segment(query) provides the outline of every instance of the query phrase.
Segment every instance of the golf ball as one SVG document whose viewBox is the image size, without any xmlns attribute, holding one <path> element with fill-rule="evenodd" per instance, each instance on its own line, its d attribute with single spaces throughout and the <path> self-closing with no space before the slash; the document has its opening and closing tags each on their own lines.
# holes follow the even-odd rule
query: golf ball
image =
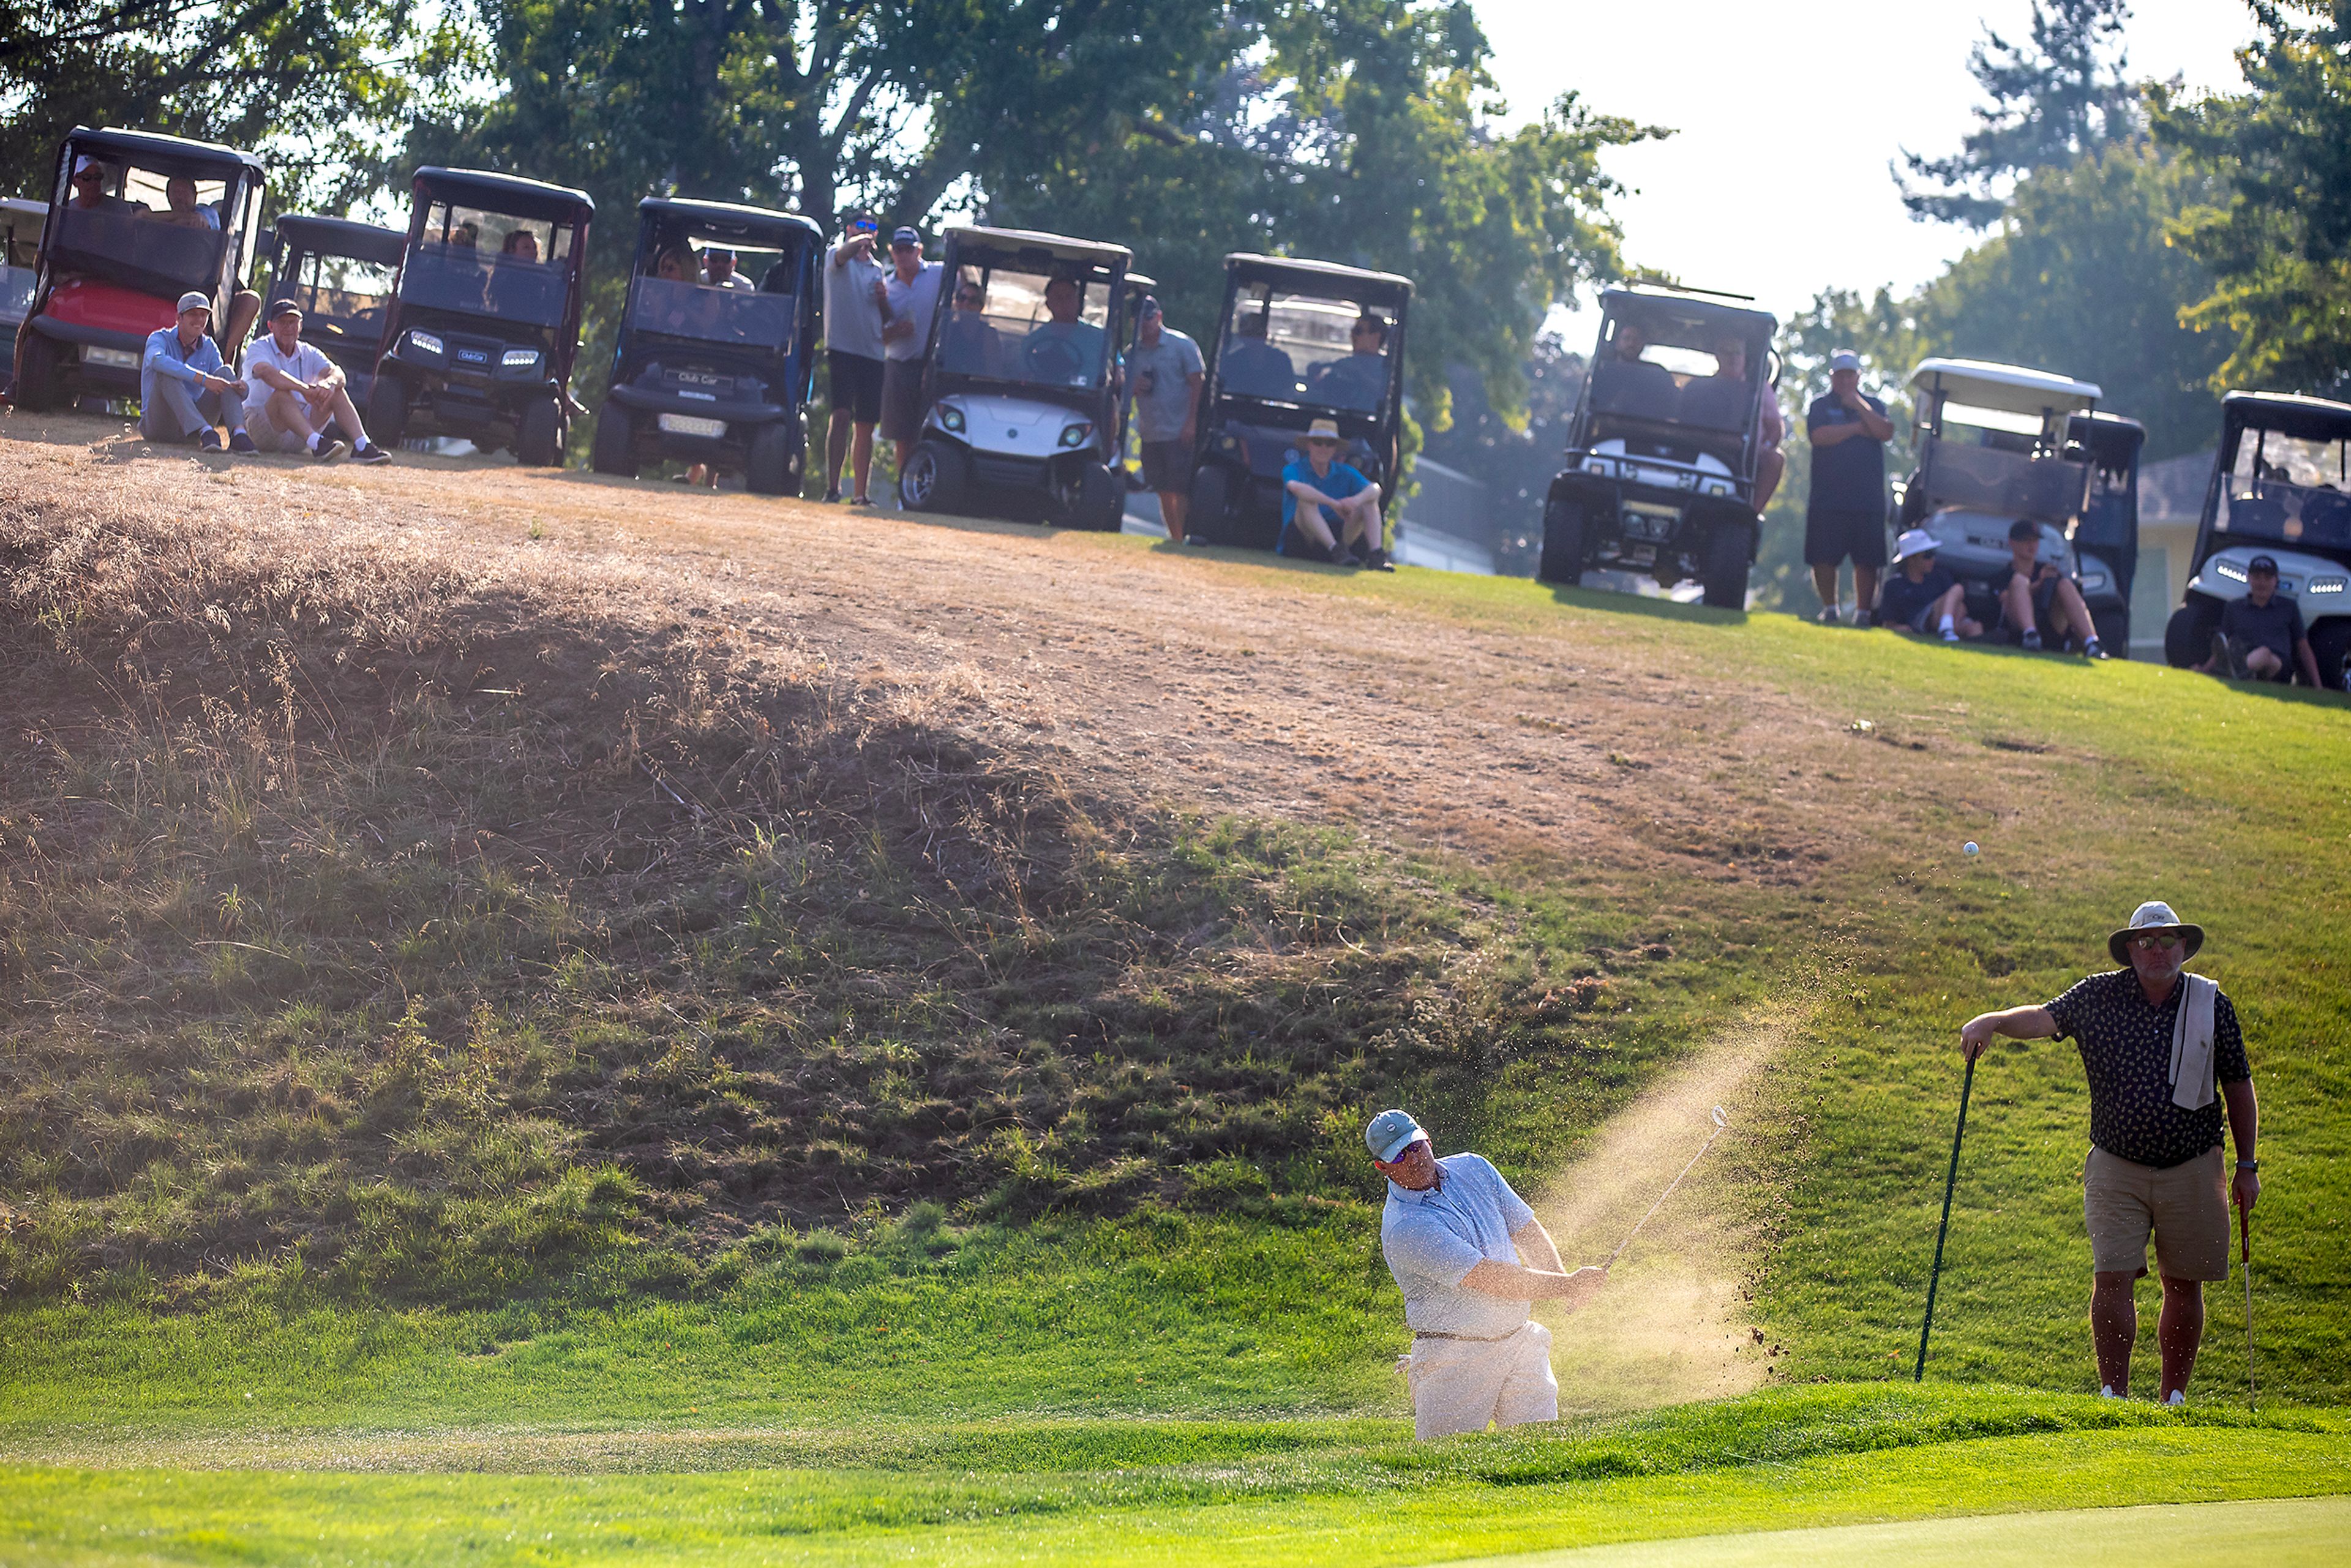
<svg viewBox="0 0 2351 1568">
<path fill-rule="evenodd" d="M 1980 853 L 1980 847 L 1975 841 L 1970 841 L 1963 845 L 1963 852 L 1967 856 L 1973 857 Z"/>
</svg>

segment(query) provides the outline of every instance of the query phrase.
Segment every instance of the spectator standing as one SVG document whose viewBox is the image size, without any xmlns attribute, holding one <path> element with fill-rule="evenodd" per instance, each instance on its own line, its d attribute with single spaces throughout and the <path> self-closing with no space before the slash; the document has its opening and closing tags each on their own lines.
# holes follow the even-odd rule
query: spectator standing
<svg viewBox="0 0 2351 1568">
<path fill-rule="evenodd" d="M 1145 484 L 1157 494 L 1163 519 L 1171 540 L 1181 545 L 1186 538 L 1192 460 L 1196 444 L 1198 399 L 1205 382 L 1205 361 L 1197 343 L 1187 335 L 1165 326 L 1163 308 L 1155 297 L 1145 296 L 1138 305 L 1136 339 L 1127 362 L 1128 381 Z"/>
<path fill-rule="evenodd" d="M 891 271 L 882 286 L 885 353 L 881 434 L 893 442 L 898 471 L 904 475 L 924 423 L 924 358 L 929 329 L 935 311 L 944 274 L 943 265 L 924 259 L 922 235 L 910 225 L 895 228 L 890 241 Z"/>
<path fill-rule="evenodd" d="M 2210 659 L 2198 668 L 2241 679 L 2284 681 L 2296 665 L 2312 690 L 2323 689 L 2319 671 L 2295 599 L 2279 593 L 2279 570 L 2273 557 L 2255 556 L 2247 566 L 2247 595 L 2224 606 Z"/>
<path fill-rule="evenodd" d="M 305 451 L 322 461 L 333 461 L 350 449 L 364 463 L 388 462 L 390 456 L 370 441 L 347 391 L 345 373 L 315 347 L 300 340 L 303 313 L 293 300 L 282 298 L 271 304 L 266 332 L 246 350 L 243 364 L 248 384 L 246 410 L 247 427 L 260 447 L 287 452 Z M 349 436 L 350 445 L 332 435 L 338 426 Z"/>
<path fill-rule="evenodd" d="M 257 450 L 245 428 L 244 410 L 248 383 L 231 377 L 207 329 L 212 315 L 209 302 L 202 292 L 189 291 L 179 298 L 176 326 L 156 329 L 147 340 L 141 361 L 140 429 L 144 439 L 161 443 L 194 443 L 206 451 L 220 451 L 223 445 L 217 425 L 229 426 L 231 449 L 250 455 Z"/>
<path fill-rule="evenodd" d="M 1855 567 L 1856 623 L 1866 624 L 1885 561 L 1886 494 L 1885 444 L 1894 434 L 1883 402 L 1860 392 L 1861 359 L 1853 350 L 1839 350 L 1831 358 L 1831 391 L 1812 403 L 1806 418 L 1812 457 L 1804 553 L 1823 606 L 1819 619 L 1825 625 L 1838 621 L 1838 570 L 1848 557 Z"/>
<path fill-rule="evenodd" d="M 830 252 L 824 272 L 823 310 L 832 408 L 827 436 L 825 500 L 841 500 L 840 481 L 844 457 L 850 458 L 853 478 L 852 505 L 870 506 L 870 476 L 874 435 L 883 403 L 885 349 L 882 305 L 885 271 L 874 257 L 879 222 L 870 211 L 859 211 L 852 216 L 841 241 Z"/>
</svg>

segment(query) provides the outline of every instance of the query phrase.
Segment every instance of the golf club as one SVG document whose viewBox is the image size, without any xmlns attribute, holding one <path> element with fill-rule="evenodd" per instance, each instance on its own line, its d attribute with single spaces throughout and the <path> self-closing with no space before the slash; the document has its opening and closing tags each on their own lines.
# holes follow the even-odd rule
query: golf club
<svg viewBox="0 0 2351 1568">
<path fill-rule="evenodd" d="M 1611 1255 L 1603 1270 L 1610 1269 L 1673 1191 L 1725 1128 L 1726 1117 L 1721 1107 L 1718 1104 L 1711 1112 L 1713 1130 L 1700 1148 L 1681 1169 Z"/>
<path fill-rule="evenodd" d="M 2254 1356 L 2252 1327 L 2252 1283 L 2250 1250 L 2250 1213 L 2241 1203 L 2239 1210 L 2241 1262 L 2245 1279 L 2248 1399 L 2249 1410 L 2257 1408 L 2256 1402 L 2253 1360 Z"/>
<path fill-rule="evenodd" d="M 1959 1112 L 1933 1263 L 1913 1382 L 1922 1382 L 1934 1308 L 1967 1113 L 1976 1060 L 1972 1056 L 1967 1061 Z"/>
</svg>

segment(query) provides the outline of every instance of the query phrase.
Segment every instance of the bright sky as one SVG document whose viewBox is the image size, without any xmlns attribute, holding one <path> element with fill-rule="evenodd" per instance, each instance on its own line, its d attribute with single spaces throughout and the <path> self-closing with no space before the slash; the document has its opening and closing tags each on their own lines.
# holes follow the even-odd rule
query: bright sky
<svg viewBox="0 0 2351 1568">
<path fill-rule="evenodd" d="M 2029 38 L 2030 0 L 1963 0 L 1953 5 L 1910 0 L 1797 8 L 1720 0 L 1604 5 L 1545 0 L 1474 0 L 1495 54 L 1493 71 L 1518 122 L 1572 89 L 1593 109 L 1677 129 L 1672 139 L 1614 152 L 1603 166 L 1638 193 L 1619 203 L 1629 262 L 1662 267 L 1694 286 L 1752 294 L 1784 319 L 1824 287 L 1912 286 L 1932 276 L 1970 244 L 1967 230 L 1911 221 L 1886 167 L 1904 149 L 1938 156 L 1955 151 L 1981 97 L 1966 61 L 1987 23 L 2014 43 Z M 2231 52 L 2255 31 L 2247 8 L 2234 0 L 2140 0 L 2125 38 L 2128 68 L 2135 78 L 2182 76 L 2190 87 L 2231 89 L 2240 82 Z"/>
</svg>

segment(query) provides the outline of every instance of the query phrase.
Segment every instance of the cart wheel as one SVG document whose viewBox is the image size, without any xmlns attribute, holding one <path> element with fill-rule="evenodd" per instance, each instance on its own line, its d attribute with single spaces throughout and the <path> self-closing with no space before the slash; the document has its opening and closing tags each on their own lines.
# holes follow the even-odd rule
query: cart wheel
<svg viewBox="0 0 2351 1568">
<path fill-rule="evenodd" d="M 799 465 L 793 430 L 782 423 L 773 423 L 761 428 L 749 444 L 746 464 L 746 486 L 751 493 L 772 496 L 799 494 Z"/>
<path fill-rule="evenodd" d="M 409 413 L 409 400 L 404 385 L 396 374 L 387 371 L 377 375 L 371 389 L 364 418 L 371 442 L 387 449 L 397 449 L 403 442 Z"/>
<path fill-rule="evenodd" d="M 627 408 L 610 401 L 599 411 L 597 426 L 591 448 L 591 467 L 599 474 L 635 478 L 640 469 L 635 453 L 633 423 Z"/>
<path fill-rule="evenodd" d="M 924 440 L 918 444 L 899 480 L 901 503 L 909 510 L 956 512 L 961 510 L 968 486 L 969 462 L 962 451 L 936 441 Z"/>
<path fill-rule="evenodd" d="M 1750 559 L 1748 530 L 1740 525 L 1719 524 L 1708 538 L 1703 579 L 1703 603 L 1710 608 L 1745 609 Z"/>
<path fill-rule="evenodd" d="M 2095 629 L 2104 648 L 2110 657 L 2123 659 L 2129 658 L 2131 617 L 2128 608 L 2125 606 L 2092 612 Z"/>
<path fill-rule="evenodd" d="M 518 463 L 526 466 L 558 467 L 562 465 L 563 423 L 560 402 L 551 394 L 532 399 L 524 408 L 518 420 L 513 446 Z"/>
<path fill-rule="evenodd" d="M 1107 466 L 1098 463 L 1089 463 L 1081 469 L 1074 492 L 1074 506 L 1069 518 L 1070 525 L 1083 530 L 1115 532 L 1123 528 L 1124 513 L 1124 486 Z"/>
<path fill-rule="evenodd" d="M 21 370 L 13 391 L 16 405 L 29 413 L 49 413 L 58 408 L 63 401 L 59 350 L 51 340 L 31 330 L 29 323 L 24 328 L 18 361 Z"/>
<path fill-rule="evenodd" d="M 2187 600 L 2170 617 L 2165 631 L 2165 655 L 2168 664 L 2176 668 L 2186 668 L 2199 664 L 2211 655 L 2213 635 L 2219 631 L 2220 609 L 2213 601 L 2199 596 Z"/>
<path fill-rule="evenodd" d="M 1566 497 L 1554 496 L 1547 500 L 1538 575 L 1541 580 L 1566 586 L 1579 586 L 1585 563 L 1584 521 L 1581 507 Z"/>
<path fill-rule="evenodd" d="M 1190 492 L 1192 505 L 1187 529 L 1213 545 L 1229 544 L 1229 480 L 1223 464 L 1212 462 L 1201 465 L 1193 476 Z"/>
<path fill-rule="evenodd" d="M 2338 691 L 2351 689 L 2351 669 L 2346 669 L 2346 661 L 2351 661 L 2351 618 L 2332 617 L 2309 631 L 2308 639 L 2318 668 L 2322 685 L 2327 689 Z"/>
</svg>

